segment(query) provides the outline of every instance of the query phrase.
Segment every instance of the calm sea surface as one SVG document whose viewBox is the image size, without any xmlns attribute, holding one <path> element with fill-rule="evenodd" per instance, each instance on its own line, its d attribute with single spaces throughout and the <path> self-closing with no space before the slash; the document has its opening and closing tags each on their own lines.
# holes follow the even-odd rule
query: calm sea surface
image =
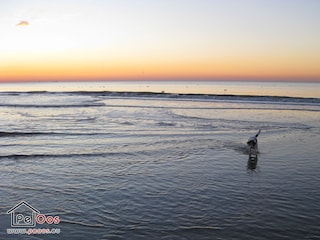
<svg viewBox="0 0 320 240">
<path fill-rule="evenodd" d="M 184 82 L 75 82 L 71 83 L 30 83 L 0 84 L 0 239 L 320 239 L 320 83 Z M 7 229 L 11 229 L 11 215 L 6 212 L 22 201 L 25 201 L 46 216 L 59 216 L 60 224 L 36 224 L 37 229 L 59 229 L 60 234 L 8 234 Z M 257 159 L 249 160 L 246 140 L 259 130 L 263 131 L 259 137 L 259 154 Z"/>
</svg>

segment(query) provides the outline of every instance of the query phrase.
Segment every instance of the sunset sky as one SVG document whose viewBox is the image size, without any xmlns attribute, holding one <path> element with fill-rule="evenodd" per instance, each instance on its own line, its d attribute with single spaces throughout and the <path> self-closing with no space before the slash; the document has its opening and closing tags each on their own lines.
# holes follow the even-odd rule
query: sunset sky
<svg viewBox="0 0 320 240">
<path fill-rule="evenodd" d="M 43 0 L 11 0 L 0 2 L 0 81 L 83 80 L 152 80 L 187 79 L 200 80 L 307 80 L 320 81 L 320 0 L 137 0 L 57 0 L 53 1 Z"/>
</svg>

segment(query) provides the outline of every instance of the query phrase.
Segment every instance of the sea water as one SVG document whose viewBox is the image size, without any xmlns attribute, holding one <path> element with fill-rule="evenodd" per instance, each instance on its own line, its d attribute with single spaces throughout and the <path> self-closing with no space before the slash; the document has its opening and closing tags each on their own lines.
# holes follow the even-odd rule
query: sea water
<svg viewBox="0 0 320 240">
<path fill-rule="evenodd" d="M 320 85 L 316 83 L 298 83 L 148 82 L 75 82 L 71 83 L 21 83 L 0 85 L 0 147 L 0 239 L 320 239 L 320 160 Z M 6 229 L 11 229 L 11 215 L 6 212 L 21 201 L 25 201 L 46 216 L 59 216 L 59 224 L 37 224 L 36 228 L 60 229 L 58 234 L 8 234 Z M 259 128 L 262 132 L 259 137 L 259 156 L 253 162 L 249 159 L 246 141 L 250 136 L 255 135 Z"/>
</svg>

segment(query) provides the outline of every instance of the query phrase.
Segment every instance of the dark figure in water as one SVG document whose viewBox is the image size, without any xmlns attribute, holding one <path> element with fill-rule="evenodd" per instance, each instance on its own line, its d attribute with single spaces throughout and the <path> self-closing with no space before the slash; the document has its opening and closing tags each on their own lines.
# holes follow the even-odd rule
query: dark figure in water
<svg viewBox="0 0 320 240">
<path fill-rule="evenodd" d="M 257 156 L 258 152 L 258 139 L 257 139 L 261 131 L 260 128 L 258 132 L 255 136 L 249 138 L 247 142 L 247 144 L 249 147 L 249 157 L 251 157 L 253 155 Z"/>
</svg>

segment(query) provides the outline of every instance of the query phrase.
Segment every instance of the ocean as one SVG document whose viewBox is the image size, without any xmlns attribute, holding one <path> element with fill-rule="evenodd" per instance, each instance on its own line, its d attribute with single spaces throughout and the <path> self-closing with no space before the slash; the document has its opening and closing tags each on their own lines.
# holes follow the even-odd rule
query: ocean
<svg viewBox="0 0 320 240">
<path fill-rule="evenodd" d="M 320 83 L 232 82 L 183 82 L 175 81 L 117 82 L 0 83 L 0 239 L 221 239 L 320 239 Z M 250 159 L 246 142 L 249 137 L 255 135 L 260 128 L 258 158 Z M 30 206 L 34 215 L 30 215 L 36 226 L 30 226 L 26 218 Z M 21 201 L 25 208 L 22 212 L 14 212 L 20 206 Z M 58 217 L 59 221 L 52 223 L 53 217 Z"/>
</svg>

